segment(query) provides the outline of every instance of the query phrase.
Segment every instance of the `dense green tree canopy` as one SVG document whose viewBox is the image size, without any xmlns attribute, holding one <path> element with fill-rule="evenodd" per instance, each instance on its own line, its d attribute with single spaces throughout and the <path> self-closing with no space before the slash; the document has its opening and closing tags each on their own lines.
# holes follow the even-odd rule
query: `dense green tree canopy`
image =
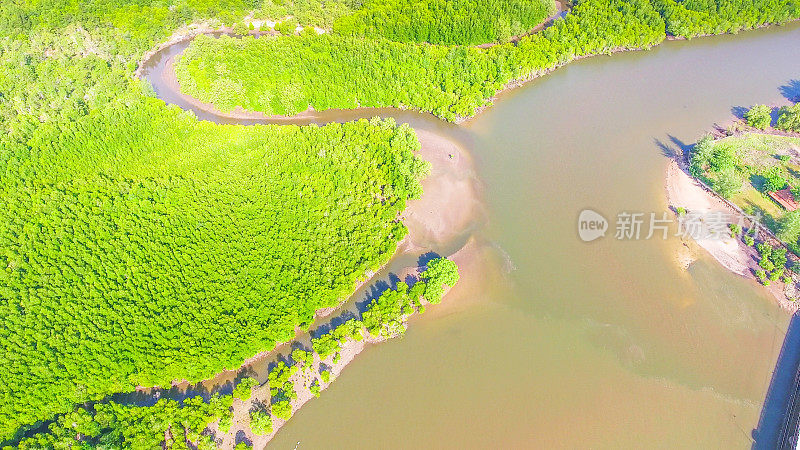
<svg viewBox="0 0 800 450">
<path fill-rule="evenodd" d="M 420 145 L 411 129 L 388 121 L 363 121 L 325 126 L 237 126 L 198 122 L 194 116 L 154 99 L 148 85 L 132 77 L 135 58 L 183 22 L 208 15 L 244 14 L 249 2 L 186 2 L 172 8 L 155 1 L 4 2 L 0 15 L 0 153 L 0 309 L 4 325 L 0 330 L 0 441 L 24 427 L 71 409 L 73 405 L 133 390 L 135 386 L 169 385 L 173 380 L 199 380 L 238 365 L 245 359 L 292 337 L 296 326 L 309 326 L 316 309 L 336 305 L 353 290 L 357 280 L 386 262 L 407 230 L 397 219 L 407 199 L 418 196 L 427 166 L 413 155 Z"/>
<path fill-rule="evenodd" d="M 477 108 L 488 104 L 497 91 L 513 81 L 526 79 L 583 56 L 608 53 L 616 50 L 649 48 L 663 41 L 668 33 L 687 37 L 751 28 L 766 23 L 781 23 L 800 16 L 797 0 L 720 0 L 719 4 L 668 0 L 580 0 L 567 16 L 542 32 L 524 38 L 515 44 L 498 45 L 488 49 L 453 47 L 393 41 L 426 40 L 409 35 L 360 39 L 340 34 L 317 36 L 250 39 L 202 38 L 193 42 L 177 65 L 178 78 L 185 92 L 204 101 L 213 102 L 224 111 L 238 106 L 271 114 L 295 114 L 311 107 L 316 109 L 392 106 L 419 109 L 450 120 L 474 114 Z M 387 34 L 353 31 L 355 35 Z M 340 29 L 345 34 L 352 34 L 349 27 Z M 355 20 L 345 16 L 338 21 Z"/>
<path fill-rule="evenodd" d="M 512 36 L 521 34 L 539 24 L 556 11 L 555 1 L 551 0 L 368 0 L 353 14 L 341 17 L 334 25 L 334 32 L 344 35 L 383 37 L 400 42 L 425 42 L 439 44 L 473 45 L 491 42 L 506 41 Z"/>
</svg>

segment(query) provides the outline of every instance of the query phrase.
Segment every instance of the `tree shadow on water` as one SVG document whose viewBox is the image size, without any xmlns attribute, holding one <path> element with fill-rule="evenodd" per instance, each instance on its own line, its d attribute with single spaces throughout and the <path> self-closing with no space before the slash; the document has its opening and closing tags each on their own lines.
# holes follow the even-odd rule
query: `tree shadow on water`
<svg viewBox="0 0 800 450">
<path fill-rule="evenodd" d="M 675 158 L 681 155 L 689 156 L 694 148 L 695 144 L 687 144 L 676 137 L 672 135 L 668 135 L 669 143 L 667 143 L 655 137 L 654 142 L 659 149 L 662 155 L 671 158 Z"/>
<path fill-rule="evenodd" d="M 417 262 L 418 266 L 423 267 L 427 266 L 428 263 L 433 260 L 441 257 L 438 253 L 434 252 L 431 251 L 423 254 L 419 257 Z"/>
<path fill-rule="evenodd" d="M 779 93 L 787 99 L 791 101 L 796 102 L 800 101 L 800 79 L 792 79 L 785 85 L 779 87 Z"/>
<path fill-rule="evenodd" d="M 735 107 L 731 108 L 731 113 L 738 119 L 743 119 L 745 118 L 745 114 L 749 109 L 748 107 L 740 106 L 733 106 Z"/>
</svg>

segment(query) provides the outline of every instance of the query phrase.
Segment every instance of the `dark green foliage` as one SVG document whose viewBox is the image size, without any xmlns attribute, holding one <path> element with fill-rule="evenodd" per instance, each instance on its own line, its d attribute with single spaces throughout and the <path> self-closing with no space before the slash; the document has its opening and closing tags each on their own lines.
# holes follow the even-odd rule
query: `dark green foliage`
<svg viewBox="0 0 800 450">
<path fill-rule="evenodd" d="M 259 382 L 253 378 L 248 377 L 243 379 L 237 384 L 233 390 L 233 397 L 246 401 L 250 399 L 252 392 L 252 388 L 259 386 Z"/>
<path fill-rule="evenodd" d="M 763 130 L 769 127 L 771 123 L 771 108 L 765 105 L 755 105 L 745 113 L 745 118 L 749 126 Z"/>
<path fill-rule="evenodd" d="M 787 260 L 786 253 L 786 249 L 782 247 L 778 247 L 773 249 L 769 256 L 770 260 L 776 268 L 783 268 L 786 264 Z"/>
<path fill-rule="evenodd" d="M 695 146 L 690 157 L 690 171 L 692 175 L 701 179 L 708 184 L 723 197 L 728 198 L 740 190 L 744 181 L 736 169 L 738 162 L 738 157 L 733 149 L 727 146 L 715 146 L 710 136 L 704 136 Z"/>
<path fill-rule="evenodd" d="M 367 0 L 360 9 L 351 15 L 342 17 L 334 23 L 334 31 L 340 34 L 373 37 L 381 37 L 400 42 L 425 42 L 439 44 L 471 45 L 508 40 L 511 36 L 521 34 L 542 22 L 557 9 L 553 0 Z"/>
<path fill-rule="evenodd" d="M 795 105 L 782 107 L 777 121 L 776 128 L 786 131 L 800 132 L 800 103 L 793 104 Z"/>
<path fill-rule="evenodd" d="M 782 189 L 787 186 L 787 182 L 780 167 L 775 166 L 762 173 L 762 175 L 764 178 L 764 191 L 767 192 L 777 191 Z"/>
</svg>

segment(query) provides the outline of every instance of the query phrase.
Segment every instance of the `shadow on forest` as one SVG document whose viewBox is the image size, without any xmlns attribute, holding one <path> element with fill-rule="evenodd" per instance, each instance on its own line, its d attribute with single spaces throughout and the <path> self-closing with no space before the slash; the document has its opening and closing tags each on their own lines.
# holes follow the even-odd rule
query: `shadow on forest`
<svg viewBox="0 0 800 450">
<path fill-rule="evenodd" d="M 129 393 L 112 395 L 96 403 L 102 403 L 113 401 L 122 404 L 142 406 L 151 406 L 164 398 L 180 401 L 193 397 L 200 396 L 207 400 L 214 394 L 228 395 L 232 393 L 234 388 L 243 378 L 252 377 L 257 379 L 266 377 L 266 375 L 257 373 L 252 364 L 248 364 L 237 371 L 234 379 L 219 383 L 209 387 L 201 382 L 187 387 L 173 386 L 166 389 L 160 388 L 155 388 L 148 391 L 137 391 Z M 371 302 L 381 296 L 385 291 L 396 288 L 401 279 L 399 275 L 393 272 L 389 272 L 384 277 L 369 284 L 359 295 L 363 299 L 352 302 L 350 306 L 344 305 L 339 314 L 323 319 L 320 324 L 307 332 L 310 337 L 315 338 L 325 334 L 350 319 L 361 319 L 363 313 Z M 279 361 L 288 364 L 292 363 L 290 355 L 292 350 L 297 349 L 310 350 L 307 345 L 296 340 L 292 342 L 286 352 L 278 353 L 273 360 L 264 366 L 267 370 L 271 370 Z M 424 267 L 432 260 L 441 256 L 434 252 L 428 252 L 418 256 L 417 263 L 419 267 Z M 419 268 L 405 276 L 402 281 L 411 286 L 419 280 Z"/>
</svg>

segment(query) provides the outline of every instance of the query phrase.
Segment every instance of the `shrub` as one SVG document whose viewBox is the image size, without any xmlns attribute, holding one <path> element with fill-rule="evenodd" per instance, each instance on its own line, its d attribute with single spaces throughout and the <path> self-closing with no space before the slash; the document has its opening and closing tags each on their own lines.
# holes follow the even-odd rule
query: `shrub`
<svg viewBox="0 0 800 450">
<path fill-rule="evenodd" d="M 793 104 L 795 105 L 782 107 L 777 121 L 776 128 L 786 131 L 800 132 L 800 103 Z"/>
<path fill-rule="evenodd" d="M 769 127 L 771 123 L 771 108 L 765 105 L 755 105 L 748 110 L 745 114 L 746 123 L 750 126 L 763 130 Z"/>
<path fill-rule="evenodd" d="M 294 34 L 296 29 L 298 25 L 297 21 L 293 18 L 291 18 L 281 22 L 275 24 L 275 30 L 286 36 Z"/>
<path fill-rule="evenodd" d="M 262 409 L 259 409 L 250 411 L 250 428 L 253 433 L 263 436 L 271 433 L 273 428 L 271 415 L 266 411 Z"/>
<path fill-rule="evenodd" d="M 280 400 L 272 404 L 272 411 L 275 417 L 285 420 L 291 419 L 292 414 L 292 408 L 291 404 L 289 400 Z"/>
<path fill-rule="evenodd" d="M 260 384 L 258 381 L 250 377 L 248 377 L 241 380 L 236 386 L 233 390 L 233 397 L 246 401 L 250 399 L 252 393 L 252 389 Z"/>
<path fill-rule="evenodd" d="M 321 380 L 325 383 L 329 383 L 331 380 L 331 374 L 329 370 L 321 370 L 320 372 L 320 376 Z"/>
<path fill-rule="evenodd" d="M 765 180 L 764 187 L 764 191 L 768 192 L 777 191 L 782 189 L 787 186 L 787 182 L 783 175 L 781 170 L 779 166 L 774 166 L 769 169 L 761 173 Z"/>
</svg>

